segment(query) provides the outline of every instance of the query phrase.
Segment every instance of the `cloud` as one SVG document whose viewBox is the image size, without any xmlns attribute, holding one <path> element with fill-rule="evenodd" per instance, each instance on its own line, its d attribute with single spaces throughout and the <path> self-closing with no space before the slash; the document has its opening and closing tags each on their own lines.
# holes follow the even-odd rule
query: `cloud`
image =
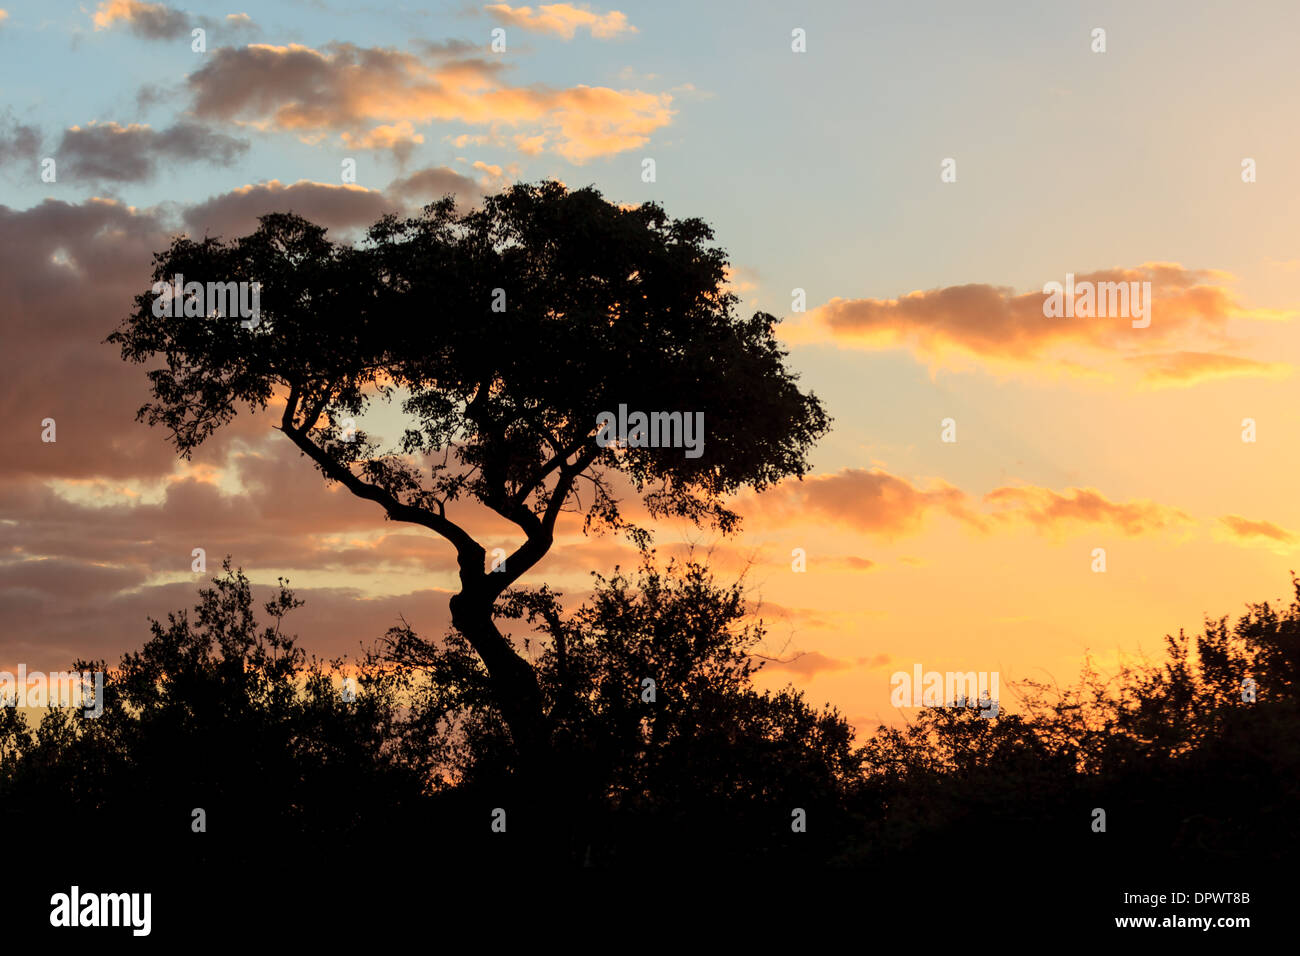
<svg viewBox="0 0 1300 956">
<path fill-rule="evenodd" d="M 240 187 L 188 208 L 182 215 L 186 224 L 195 235 L 209 234 L 231 237 L 256 231 L 258 217 L 271 212 L 293 212 L 329 229 L 339 230 L 368 226 L 387 213 L 401 210 L 401 204 L 383 193 L 354 184 L 328 184 L 303 180 L 290 185 L 272 181 Z"/>
<path fill-rule="evenodd" d="M 157 431 L 135 422 L 135 412 L 149 396 L 142 369 L 123 363 L 117 350 L 102 341 L 131 309 L 134 296 L 147 289 L 154 251 L 167 247 L 171 230 L 155 211 L 141 211 L 112 200 L 92 199 L 76 204 L 50 199 L 28 209 L 18 211 L 0 204 L 0 301 L 5 302 L 5 346 L 0 351 L 0 378 L 6 385 L 0 397 L 0 416 L 14 426 L 0 431 L 0 477 L 16 475 L 69 478 L 157 475 L 169 473 L 176 456 Z M 42 443 L 40 422 L 47 417 L 55 419 L 57 442 Z M 219 436 L 214 451 L 242 432 L 238 423 L 228 436 Z"/>
<path fill-rule="evenodd" d="M 1294 534 L 1271 522 L 1250 520 L 1237 515 L 1228 515 L 1220 518 L 1221 523 L 1226 526 L 1234 537 L 1242 539 L 1265 538 L 1282 543 L 1292 543 L 1297 539 Z"/>
<path fill-rule="evenodd" d="M 288 185 L 276 180 L 238 187 L 186 208 L 182 218 L 191 233 L 231 237 L 256 231 L 258 217 L 273 212 L 293 212 L 329 229 L 344 230 L 368 226 L 388 213 L 409 214 L 417 208 L 448 194 L 454 195 L 462 207 L 471 207 L 484 193 L 479 183 L 444 166 L 425 168 L 391 182 L 385 190 L 370 189 L 356 184 L 326 183 L 304 180 Z"/>
<path fill-rule="evenodd" d="M 344 144 L 353 149 L 390 149 L 400 162 L 406 162 L 415 146 L 424 142 L 423 135 L 415 133 L 411 121 L 403 120 L 398 123 L 378 126 L 362 134 L 355 135 L 346 131 L 341 134 Z"/>
<path fill-rule="evenodd" d="M 724 269 L 724 283 L 728 291 L 739 296 L 757 289 L 760 277 L 756 271 L 748 267 L 726 265 Z"/>
<path fill-rule="evenodd" d="M 1054 318 L 1045 316 L 1043 291 L 1020 292 L 983 283 L 912 292 L 895 299 L 833 299 L 811 311 L 805 329 L 792 331 L 792 338 L 810 340 L 821 338 L 864 349 L 905 348 L 932 364 L 955 358 L 1024 371 L 1048 369 L 1074 373 L 1088 370 L 1079 360 L 1095 363 L 1121 355 L 1138 363 L 1148 384 L 1185 384 L 1199 377 L 1231 375 L 1277 375 L 1281 371 L 1273 364 L 1191 351 L 1168 352 L 1204 342 L 1220 348 L 1234 344 L 1226 332 L 1231 319 L 1268 320 L 1290 318 L 1290 312 L 1243 307 L 1225 285 L 1233 277 L 1217 270 L 1190 270 L 1174 263 L 1147 263 L 1137 268 L 1119 268 L 1078 275 L 1074 283 L 1151 282 L 1151 326 L 1133 329 L 1130 319 L 1113 317 Z"/>
<path fill-rule="evenodd" d="M 849 662 L 829 657 L 819 652 L 813 651 L 801 653 L 788 660 L 772 659 L 764 659 L 764 669 L 790 672 L 805 678 L 810 678 L 821 672 L 830 672 L 847 669 L 853 665 Z"/>
<path fill-rule="evenodd" d="M 0 666 L 24 662 L 32 670 L 56 670 L 70 666 L 76 658 L 107 659 L 113 667 L 124 650 L 141 647 L 149 638 L 148 618 L 165 618 L 166 612 L 194 607 L 198 587 L 205 586 L 219 569 L 210 567 L 207 575 L 195 574 L 192 582 L 159 584 L 107 592 L 81 592 L 76 582 L 88 580 L 101 586 L 114 578 L 111 571 L 98 577 L 85 565 L 59 561 L 57 567 L 46 568 L 40 588 L 20 584 L 22 576 L 34 577 L 34 570 L 19 568 L 0 572 L 0 613 L 8 624 L 0 641 Z M 284 631 L 298 636 L 300 647 L 324 659 L 347 654 L 356 659 L 363 645 L 374 646 L 388 628 L 405 620 L 426 637 L 442 636 L 449 626 L 448 592 L 426 589 L 399 595 L 368 598 L 353 588 L 297 588 L 294 593 L 307 604 L 286 617 Z M 254 585 L 255 605 L 259 607 L 275 593 L 269 583 Z M 9 577 L 21 579 L 11 585 Z"/>
<path fill-rule="evenodd" d="M 438 536 L 413 526 L 387 524 L 376 507 L 323 480 L 283 437 L 271 432 L 271 418 L 260 421 L 261 436 L 247 443 L 258 450 L 223 455 L 211 481 L 193 471 L 162 477 L 148 498 L 105 492 L 105 483 L 94 479 L 85 483 L 86 495 L 72 499 L 77 483 L 9 480 L 0 484 L 0 540 L 5 557 L 30 559 L 57 556 L 101 565 L 136 569 L 142 578 L 181 571 L 189 565 L 191 549 L 203 546 L 210 562 L 229 552 L 240 562 L 269 569 L 437 570 L 455 571 L 455 553 Z M 152 440 L 165 447 L 162 430 L 154 429 Z"/>
<path fill-rule="evenodd" d="M 481 190 L 475 181 L 444 166 L 426 168 L 391 183 L 386 191 L 392 196 L 409 203 L 423 204 L 440 198 L 449 193 L 461 199 L 479 197 Z"/>
<path fill-rule="evenodd" d="M 576 163 L 641 146 L 673 117 L 671 94 L 582 86 L 555 90 L 540 85 L 512 86 L 503 81 L 504 63 L 473 57 L 435 57 L 431 63 L 409 53 L 386 48 L 365 48 L 341 42 L 319 50 L 296 44 L 285 46 L 254 44 L 239 48 L 223 47 L 209 54 L 203 66 L 187 78 L 195 117 L 232 122 L 308 136 L 335 132 L 359 139 L 391 124 L 446 122 L 524 127 L 550 151 Z"/>
<path fill-rule="evenodd" d="M 492 191 L 504 189 L 510 182 L 519 180 L 520 166 L 516 163 L 511 163 L 504 167 L 496 164 L 489 164 L 482 161 L 474 161 L 471 165 L 472 169 L 476 170 L 482 174 L 479 179 L 480 188 L 485 191 Z"/>
<path fill-rule="evenodd" d="M 160 161 L 204 161 L 214 165 L 231 165 L 248 150 L 249 143 L 194 123 L 182 122 L 160 132 L 142 124 L 121 125 L 115 122 L 101 123 L 92 122 L 84 126 L 74 126 L 64 132 L 57 154 L 64 172 L 83 180 L 122 182 L 145 182 L 155 175 Z"/>
<path fill-rule="evenodd" d="M 541 4 L 535 9 L 529 6 L 512 7 L 507 4 L 489 4 L 483 8 L 500 22 L 534 32 L 554 34 L 567 40 L 572 39 L 579 28 L 586 28 L 594 38 L 607 39 L 623 33 L 637 32 L 636 28 L 628 23 L 626 15 L 618 11 L 612 11 L 606 14 L 599 14 L 586 7 L 577 7 L 567 3 Z"/>
<path fill-rule="evenodd" d="M 829 618 L 834 615 L 828 615 L 820 608 L 792 607 L 766 600 L 762 600 L 749 605 L 748 612 L 752 617 L 770 622 L 774 619 L 818 629 L 833 629 L 834 626 Z"/>
<path fill-rule="evenodd" d="M 145 617 L 193 604 L 195 588 L 209 576 L 190 572 L 192 548 L 205 548 L 209 572 L 215 572 L 226 553 L 256 581 L 270 582 L 283 573 L 302 585 L 302 574 L 311 575 L 312 590 L 297 589 L 310 603 L 290 622 L 316 653 L 355 652 L 358 641 L 373 642 L 402 615 L 427 636 L 443 634 L 449 620 L 447 602 L 456 578 L 456 557 L 450 545 L 426 529 L 385 522 L 381 509 L 325 482 L 288 441 L 271 431 L 274 415 L 254 417 L 257 432 L 215 459 L 220 466 L 192 467 L 156 479 L 140 494 L 125 494 L 124 482 L 107 481 L 92 474 L 80 481 L 50 480 L 43 476 L 0 474 L 0 609 L 7 626 L 0 638 L 0 659 L 62 667 L 78 654 L 111 654 L 140 644 L 147 636 Z M 568 562 L 581 572 L 604 564 L 592 555 L 611 544 L 587 542 L 579 529 L 543 563 L 546 575 Z M 488 529 L 486 509 L 473 508 L 480 521 L 453 516 L 486 545 L 517 546 L 518 534 L 498 538 Z M 167 457 L 172 458 L 160 431 L 137 426 Z M 104 425 L 118 436 L 133 425 L 127 417 Z M 385 596 L 366 595 L 377 580 Z M 402 580 L 421 582 L 405 594 Z M 504 522 L 493 519 L 491 529 L 504 530 Z M 126 368 L 125 373 L 139 379 L 139 369 Z"/>
<path fill-rule="evenodd" d="M 38 157 L 42 138 L 37 127 L 16 122 L 9 118 L 0 130 L 0 163 L 32 161 Z"/>
<path fill-rule="evenodd" d="M 909 481 L 878 469 L 846 469 L 834 475 L 806 477 L 803 481 L 786 481 L 738 505 L 742 513 L 755 513 L 761 520 L 788 525 L 821 525 L 821 516 L 834 520 L 838 525 L 891 539 L 921 532 L 929 516 L 941 512 L 980 532 L 992 530 L 991 521 L 1022 520 L 1044 531 L 1069 524 L 1108 524 L 1132 535 L 1173 528 L 1193 521 L 1184 511 L 1145 500 L 1114 502 L 1092 489 L 1069 488 L 1062 492 L 1035 486 L 1012 486 L 997 488 L 983 497 L 984 509 L 980 509 L 964 491 L 940 481 L 926 491 Z M 875 565 L 863 558 L 835 558 L 832 563 L 868 570 Z M 919 563 L 904 557 L 904 563 Z"/>
<path fill-rule="evenodd" d="M 1093 489 L 1069 488 L 1063 494 L 1046 488 L 1031 486 L 1000 487 L 986 495 L 984 501 L 1001 510 L 996 515 L 1001 518 L 1019 518 L 1041 529 L 1051 529 L 1068 523 L 1110 524 L 1130 536 L 1165 530 L 1193 520 L 1182 511 L 1145 500 L 1125 502 L 1113 502 Z"/>
<path fill-rule="evenodd" d="M 207 31 L 247 37 L 261 31 L 247 13 L 232 13 L 218 19 L 178 10 L 161 3 L 151 3 L 140 0 L 105 0 L 97 6 L 92 18 L 96 32 L 111 29 L 120 24 L 124 25 L 136 36 L 151 40 L 169 40 L 190 36 L 194 27 L 201 27 Z"/>
<path fill-rule="evenodd" d="M 801 653 L 788 660 L 774 659 L 764 659 L 764 669 L 790 672 L 809 679 L 819 673 L 839 671 L 855 668 L 866 670 L 876 670 L 886 667 L 892 659 L 889 655 L 883 653 L 868 657 L 859 657 L 851 661 L 834 658 L 815 651 Z"/>
<path fill-rule="evenodd" d="M 858 571 L 868 571 L 873 568 L 877 567 L 877 563 L 869 559 L 853 556 L 831 557 L 826 562 L 829 566 L 842 568 L 847 570 Z"/>
<path fill-rule="evenodd" d="M 754 507 L 770 520 L 795 523 L 805 519 L 810 511 L 861 531 L 890 537 L 914 533 L 920 530 L 928 514 L 938 511 L 977 528 L 983 528 L 984 520 L 968 506 L 968 495 L 953 486 L 938 481 L 932 490 L 922 490 L 909 482 L 880 470 L 846 468 L 835 475 L 813 476 L 800 481 L 786 481 L 758 496 L 750 496 Z"/>
<path fill-rule="evenodd" d="M 109 29 L 118 23 L 125 23 L 132 32 L 139 36 L 150 39 L 172 39 L 189 34 L 192 27 L 191 18 L 183 12 L 171 8 L 161 3 L 148 3 L 141 0 L 106 0 L 98 5 L 93 16 L 93 23 L 97 31 Z"/>
<path fill-rule="evenodd" d="M 5 9 L 0 8 L 0 25 L 9 18 L 9 14 Z"/>
<path fill-rule="evenodd" d="M 1131 357 L 1127 360 L 1143 369 L 1142 381 L 1156 386 L 1171 385 L 1191 385 L 1207 380 L 1232 377 L 1285 377 L 1290 374 L 1291 366 L 1286 363 L 1265 362 L 1230 355 L 1200 352 L 1182 351 Z"/>
</svg>

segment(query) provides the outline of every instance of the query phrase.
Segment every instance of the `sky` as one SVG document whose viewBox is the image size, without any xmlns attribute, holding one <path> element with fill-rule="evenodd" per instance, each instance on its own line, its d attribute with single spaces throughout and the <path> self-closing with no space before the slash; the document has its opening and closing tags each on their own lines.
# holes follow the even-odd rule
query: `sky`
<svg viewBox="0 0 1300 956">
<path fill-rule="evenodd" d="M 211 573 L 226 553 L 262 586 L 285 575 L 308 604 L 293 616 L 305 647 L 328 658 L 372 643 L 401 616 L 430 637 L 445 631 L 455 566 L 448 545 L 326 485 L 264 418 L 244 419 L 182 463 L 160 432 L 133 420 L 148 391 L 143 372 L 103 342 L 148 284 L 152 256 L 175 234 L 241 236 L 267 211 L 295 210 L 348 240 L 375 219 L 452 192 L 466 205 L 513 182 L 551 178 L 710 223 L 745 312 L 773 312 L 792 367 L 835 419 L 805 480 L 737 498 L 744 529 L 732 538 L 667 522 L 656 527 L 660 553 L 707 552 L 722 578 L 742 573 L 768 630 L 763 686 L 793 683 L 864 730 L 911 715 L 889 701 L 895 671 L 999 672 L 1004 695 L 1017 679 L 1072 681 L 1089 651 L 1103 669 L 1161 651 L 1163 635 L 1288 594 L 1300 536 L 1300 507 L 1290 489 L 1300 428 L 1295 398 L 1300 150 L 1292 49 L 1300 8 L 1291 3 L 878 3 L 360 4 L 281 2 L 234 4 L 0 2 L 0 481 L 0 668 L 61 669 L 78 657 L 115 658 L 147 640 L 147 619 L 194 603 L 193 548 L 204 548 Z M 628 545 L 565 526 L 550 556 L 525 579 L 582 598 L 593 572 L 636 565 Z M 1151 283 L 1150 325 L 1135 328 L 1126 316 L 1046 316 L 1044 284 L 1079 281 Z M 519 542 L 483 515 L 464 515 L 490 548 Z M 45 418 L 56 420 L 56 442 L 41 441 Z"/>
</svg>

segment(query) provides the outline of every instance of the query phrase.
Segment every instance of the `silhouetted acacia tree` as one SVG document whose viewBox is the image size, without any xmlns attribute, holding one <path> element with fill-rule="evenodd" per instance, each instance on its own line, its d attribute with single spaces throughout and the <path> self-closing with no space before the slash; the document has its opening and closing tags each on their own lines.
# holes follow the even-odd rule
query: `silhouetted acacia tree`
<svg viewBox="0 0 1300 956">
<path fill-rule="evenodd" d="M 445 538 L 456 550 L 461 590 L 451 600 L 452 621 L 487 668 L 491 694 L 526 762 L 538 770 L 546 763 L 549 735 L 536 673 L 499 632 L 492 615 L 495 601 L 549 551 L 560 512 L 575 509 L 592 526 L 623 530 L 644 544 L 647 535 L 621 515 L 613 478 L 629 479 L 653 516 L 681 516 L 731 531 L 739 517 L 723 505 L 726 494 L 806 473 L 806 452 L 829 425 L 818 399 L 799 390 L 774 335 L 771 314 L 742 319 L 725 284 L 726 257 L 699 219 L 672 220 L 654 203 L 624 209 L 595 191 L 548 183 L 514 186 L 461 214 L 449 197 L 409 219 L 384 218 L 355 246 L 331 242 L 322 228 L 291 214 L 266 215 L 256 233 L 229 241 L 178 239 L 155 259 L 154 281 L 261 282 L 259 321 L 156 316 L 152 291 L 137 296 L 134 313 L 109 338 L 131 362 L 162 362 L 148 371 L 154 399 L 140 410 L 142 420 L 165 426 L 184 457 L 238 413 L 285 401 L 279 427 L 328 479 L 379 505 L 390 519 L 424 526 Z M 600 447 L 596 417 L 622 404 L 633 410 L 703 412 L 707 436 L 701 457 L 687 458 L 681 448 Z M 517 525 L 524 539 L 495 573 L 488 573 L 481 544 L 447 515 L 446 504 L 464 496 Z M 399 402 L 410 423 L 398 443 L 386 448 L 352 424 L 374 398 Z"/>
</svg>

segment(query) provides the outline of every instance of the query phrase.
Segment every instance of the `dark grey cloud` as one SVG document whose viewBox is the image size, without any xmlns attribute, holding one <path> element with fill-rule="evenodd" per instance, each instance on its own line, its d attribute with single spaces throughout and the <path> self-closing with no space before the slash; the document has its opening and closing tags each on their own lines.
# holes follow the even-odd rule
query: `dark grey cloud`
<svg viewBox="0 0 1300 956">
<path fill-rule="evenodd" d="M 89 572 L 67 562 L 47 562 L 48 577 L 37 587 L 11 586 L 5 572 L 0 572 L 0 615 L 7 621 L 6 634 L 0 637 L 0 667 L 10 668 L 22 661 L 30 670 L 55 671 L 69 668 L 76 659 L 106 659 L 112 667 L 126 651 L 140 648 L 150 637 L 149 618 L 165 620 L 168 612 L 194 608 L 198 589 L 220 570 L 219 561 L 209 574 L 194 574 L 192 581 L 154 585 L 109 593 L 87 594 L 78 591 L 75 582 Z M 319 657 L 358 656 L 361 648 L 375 646 L 389 627 L 400 624 L 403 619 L 424 636 L 441 637 L 451 623 L 447 604 L 451 593 L 430 589 L 376 599 L 349 588 L 299 588 L 294 593 L 307 603 L 287 616 L 283 630 L 297 637 L 302 648 Z M 269 583 L 254 586 L 255 603 L 259 606 L 274 595 Z M 18 577 L 34 573 L 20 565 L 6 571 Z"/>
<path fill-rule="evenodd" d="M 149 396 L 142 368 L 122 362 L 118 350 L 103 341 L 132 308 L 132 298 L 150 287 L 153 252 L 166 248 L 175 228 L 155 210 L 138 210 L 113 200 L 91 199 L 77 204 L 50 199 L 22 211 L 0 205 L 0 302 L 4 302 L 4 334 L 0 357 L 0 416 L 14 427 L 0 430 L 0 476 L 22 474 L 53 478 L 156 476 L 170 472 L 176 457 L 159 432 L 135 421 L 135 413 Z M 41 442 L 41 421 L 47 417 L 56 420 L 56 443 Z M 228 439 L 218 434 L 214 451 L 219 451 Z M 237 421 L 231 437 L 246 426 Z"/>
<path fill-rule="evenodd" d="M 98 5 L 94 15 L 96 29 L 106 29 L 123 22 L 133 34 L 141 37 L 155 40 L 172 39 L 188 34 L 197 25 L 195 17 L 161 3 L 152 3 L 141 0 L 106 0 Z"/>
<path fill-rule="evenodd" d="M 402 204 L 379 191 L 351 185 L 303 181 L 288 185 L 273 181 L 240 187 L 213 197 L 186 210 L 183 217 L 192 234 L 231 237 L 256 231 L 257 217 L 272 212 L 292 212 L 335 231 L 367 226 L 388 212 L 401 212 Z"/>
<path fill-rule="evenodd" d="M 97 30 L 111 29 L 123 24 L 134 35 L 145 39 L 159 41 L 190 37 L 194 28 L 201 28 L 220 37 L 238 38 L 256 35 L 260 30 L 251 17 L 243 13 L 230 14 L 222 18 L 204 16 L 173 8 L 163 3 L 143 0 L 103 0 L 94 11 L 93 20 Z"/>
<path fill-rule="evenodd" d="M 92 122 L 84 126 L 75 126 L 65 131 L 56 154 L 62 174 L 76 179 L 103 182 L 143 182 L 153 178 L 162 162 L 198 161 L 218 165 L 231 165 L 249 149 L 249 142 L 210 129 L 198 123 L 182 122 L 161 131 L 142 124 L 121 125 L 115 122 L 101 123 Z"/>
<path fill-rule="evenodd" d="M 387 190 L 389 194 L 406 202 L 421 205 L 440 198 L 447 194 L 454 194 L 459 201 L 471 201 L 482 195 L 482 190 L 474 180 L 444 166 L 426 168 L 391 183 Z"/>
<path fill-rule="evenodd" d="M 31 162 L 38 157 L 42 139 L 39 129 L 34 126 L 15 122 L 11 119 L 0 120 L 0 164 Z"/>
</svg>

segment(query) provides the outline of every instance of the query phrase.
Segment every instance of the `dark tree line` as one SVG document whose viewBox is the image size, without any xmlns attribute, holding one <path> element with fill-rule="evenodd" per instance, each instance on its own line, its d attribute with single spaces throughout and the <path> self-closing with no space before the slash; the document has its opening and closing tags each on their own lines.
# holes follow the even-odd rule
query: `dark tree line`
<svg viewBox="0 0 1300 956">
<path fill-rule="evenodd" d="M 905 728 L 880 727 L 860 744 L 835 709 L 813 707 L 795 690 L 759 691 L 752 684 L 763 626 L 748 617 L 741 584 L 722 586 L 697 562 L 657 567 L 649 557 L 636 576 L 597 577 L 592 598 L 568 612 L 549 589 L 511 590 L 497 606 L 501 620 L 517 622 L 506 639 L 536 670 L 560 791 L 537 795 L 480 658 L 456 630 L 433 642 L 400 626 L 354 667 L 356 699 L 343 699 L 336 663 L 308 660 L 281 623 L 298 603 L 283 585 L 259 618 L 247 578 L 228 568 L 193 608 L 153 623 L 151 639 L 107 672 L 104 715 L 95 720 L 52 707 L 34 727 L 18 709 L 0 709 L 0 804 L 11 832 L 118 837 L 152 859 L 248 867 L 272 852 L 324 866 L 420 835 L 440 860 L 465 866 L 644 867 L 657 864 L 831 866 L 927 870 L 941 860 L 1110 867 L 1158 859 L 1187 865 L 1254 866 L 1295 853 L 1300 753 L 1300 585 L 1290 606 L 1252 605 L 1238 622 L 1208 621 L 1203 634 L 1170 636 L 1165 660 L 1132 667 L 1106 679 L 1088 670 L 1066 691 L 1030 684 L 992 720 L 972 706 L 924 707 Z M 1106 809 L 1107 833 L 1091 831 L 1092 809 Z M 207 834 L 192 833 L 192 809 L 206 811 Z M 506 832 L 492 832 L 492 810 L 505 810 Z M 807 814 L 806 833 L 791 827 L 796 807 Z M 1255 701 L 1242 700 L 1247 678 L 1254 682 Z"/>
</svg>

